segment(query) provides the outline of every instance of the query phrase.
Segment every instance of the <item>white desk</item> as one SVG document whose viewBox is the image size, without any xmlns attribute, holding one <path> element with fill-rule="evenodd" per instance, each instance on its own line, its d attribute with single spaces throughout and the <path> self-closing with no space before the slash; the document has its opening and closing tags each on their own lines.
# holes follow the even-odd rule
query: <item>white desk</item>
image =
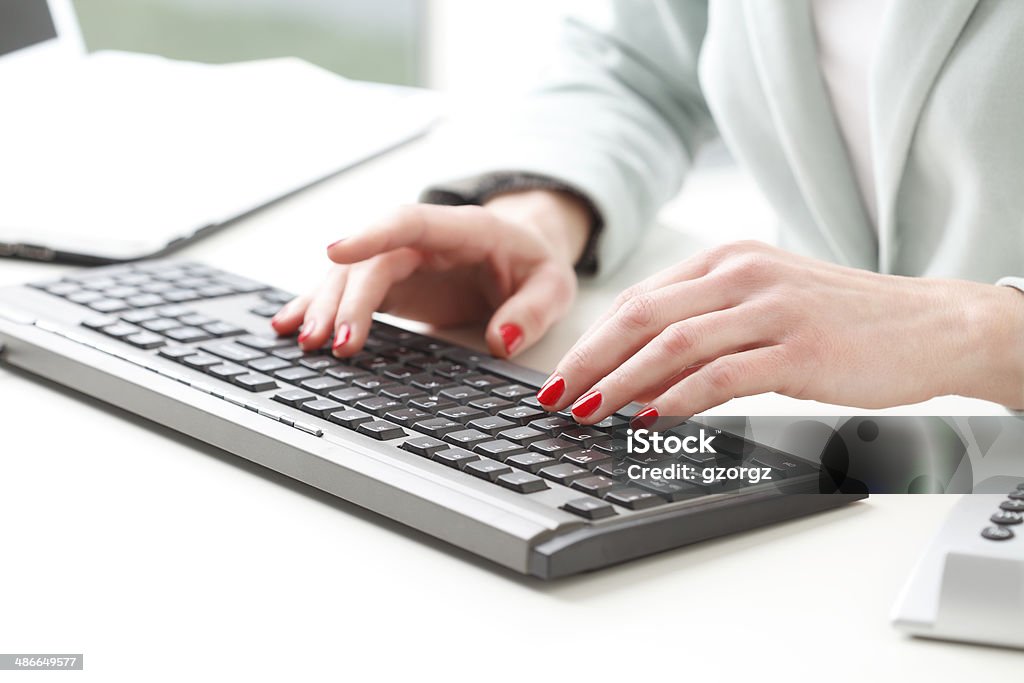
<svg viewBox="0 0 1024 683">
<path fill-rule="evenodd" d="M 429 671 L 467 680 L 717 680 L 770 676 L 770 680 L 989 680 L 1019 674 L 1024 655 L 997 649 L 911 640 L 891 629 L 886 618 L 897 591 L 956 496 L 879 496 L 841 510 L 715 541 L 552 584 L 521 578 L 390 522 L 229 455 L 47 384 L 0 368 L 0 652 L 84 652 L 87 680 L 421 680 L 437 680 Z M 188 249 L 181 254 L 298 291 L 312 284 L 326 244 L 397 202 L 411 200 L 430 172 L 429 144 L 399 151 L 290 199 Z M 742 180 L 717 171 L 698 176 L 669 213 L 675 229 L 659 228 L 624 273 L 599 286 L 585 284 L 577 311 L 522 361 L 547 369 L 619 287 L 704 245 L 687 226 L 700 226 L 727 237 L 769 236 L 764 208 Z M 767 396 L 735 402 L 716 412 L 731 414 L 839 414 L 831 407 Z M 62 272 L 55 266 L 0 261 L 0 284 L 43 279 Z M 901 411 L 943 414 L 999 412 L 998 406 L 945 398 Z"/>
</svg>

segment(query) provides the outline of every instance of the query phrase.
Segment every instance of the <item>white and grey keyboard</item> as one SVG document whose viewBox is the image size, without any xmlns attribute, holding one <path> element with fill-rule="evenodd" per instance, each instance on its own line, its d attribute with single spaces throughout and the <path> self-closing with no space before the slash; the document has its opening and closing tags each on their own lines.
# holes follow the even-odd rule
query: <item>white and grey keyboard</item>
<svg viewBox="0 0 1024 683">
<path fill-rule="evenodd" d="M 534 398 L 543 376 L 529 369 L 377 321 L 364 350 L 352 358 L 336 359 L 326 351 L 302 352 L 292 339 L 272 336 L 267 320 L 291 294 L 193 262 L 155 261 L 85 270 L 56 281 L 0 289 L 0 360 L 163 424 L 524 573 L 548 579 L 594 569 L 694 542 L 831 508 L 862 498 L 863 494 L 820 494 L 817 464 L 720 432 L 718 454 L 692 456 L 702 465 L 750 465 L 775 471 L 774 481 L 745 485 L 734 482 L 690 483 L 651 478 L 638 482 L 624 476 L 628 464 L 650 468 L 667 463 L 629 457 L 621 435 L 627 424 L 623 413 L 592 427 L 580 427 L 566 414 L 545 413 Z"/>
<path fill-rule="evenodd" d="M 916 636 L 1024 648 L 1024 523 L 1024 483 L 1005 494 L 966 494 L 956 504 L 909 579 L 893 609 L 892 620 L 897 627 Z"/>
</svg>

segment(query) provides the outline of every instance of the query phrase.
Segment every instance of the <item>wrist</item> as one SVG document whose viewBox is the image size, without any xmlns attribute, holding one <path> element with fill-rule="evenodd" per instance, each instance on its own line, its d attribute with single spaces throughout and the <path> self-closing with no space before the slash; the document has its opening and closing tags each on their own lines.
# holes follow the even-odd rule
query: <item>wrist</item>
<svg viewBox="0 0 1024 683">
<path fill-rule="evenodd" d="M 557 258 L 572 267 L 576 264 L 582 255 L 592 229 L 593 219 L 590 208 L 584 200 L 567 192 L 543 189 L 532 189 L 498 194 L 488 200 L 483 206 L 504 219 L 522 226 L 536 235 L 550 247 Z"/>
<path fill-rule="evenodd" d="M 989 285 L 972 285 L 972 290 L 963 299 L 963 326 L 968 342 L 964 351 L 968 354 L 966 371 L 962 375 L 962 386 L 956 393 L 997 402 L 1013 409 L 1024 409 L 1024 294 L 1010 287 Z"/>
</svg>

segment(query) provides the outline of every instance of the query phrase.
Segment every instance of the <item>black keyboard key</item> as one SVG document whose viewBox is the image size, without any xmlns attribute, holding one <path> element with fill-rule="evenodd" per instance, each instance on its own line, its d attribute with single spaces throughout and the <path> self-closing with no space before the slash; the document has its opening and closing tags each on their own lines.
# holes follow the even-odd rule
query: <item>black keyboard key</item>
<svg viewBox="0 0 1024 683">
<path fill-rule="evenodd" d="M 462 429 L 450 432 L 444 435 L 444 440 L 457 446 L 472 449 L 474 445 L 480 442 L 491 440 L 491 435 L 489 435 L 474 429 Z"/>
<path fill-rule="evenodd" d="M 316 395 L 301 389 L 287 389 L 276 393 L 273 397 L 274 400 L 287 405 L 291 405 L 292 408 L 297 408 L 303 403 L 307 401 L 316 399 Z"/>
<path fill-rule="evenodd" d="M 286 346 L 270 352 L 274 356 L 289 361 L 297 361 L 307 356 L 307 353 L 297 346 Z"/>
<path fill-rule="evenodd" d="M 430 414 L 424 411 L 413 408 L 401 408 L 403 409 L 393 410 L 388 412 L 383 416 L 387 419 L 401 426 L 411 428 L 413 424 L 431 418 Z"/>
<path fill-rule="evenodd" d="M 564 431 L 559 435 L 561 439 L 567 440 L 575 443 L 579 447 L 588 448 L 597 442 L 606 440 L 610 437 L 601 431 L 587 427 L 578 427 Z"/>
<path fill-rule="evenodd" d="M 299 361 L 299 365 L 318 372 L 322 372 L 331 367 L 338 365 L 339 361 L 332 356 L 322 355 L 305 357 Z"/>
<path fill-rule="evenodd" d="M 536 394 L 536 389 L 517 384 L 512 384 L 494 388 L 490 391 L 492 395 L 512 401 L 528 395 Z"/>
<path fill-rule="evenodd" d="M 257 305 L 249 309 L 249 312 L 258 316 L 270 318 L 277 314 L 281 307 L 279 304 L 266 302 Z"/>
<path fill-rule="evenodd" d="M 281 369 L 293 367 L 288 361 L 275 357 L 263 357 L 249 362 L 248 366 L 254 370 L 265 373 L 271 373 Z"/>
<path fill-rule="evenodd" d="M 386 378 L 393 381 L 400 382 L 407 381 L 414 373 L 413 369 L 400 364 L 396 364 L 380 369 L 381 374 Z"/>
<path fill-rule="evenodd" d="M 186 326 L 169 329 L 163 332 L 166 336 L 179 342 L 185 343 L 208 340 L 213 336 L 200 328 Z"/>
<path fill-rule="evenodd" d="M 464 466 L 463 471 L 483 479 L 494 482 L 502 475 L 514 472 L 510 467 L 502 463 L 486 458 L 481 458 L 470 462 Z"/>
<path fill-rule="evenodd" d="M 512 402 L 498 397 L 489 396 L 473 400 L 468 403 L 469 407 L 477 408 L 493 415 L 514 405 Z"/>
<path fill-rule="evenodd" d="M 464 365 L 456 363 L 442 361 L 431 365 L 430 368 L 436 375 L 451 379 L 455 379 L 467 374 L 471 373 L 471 369 Z"/>
<path fill-rule="evenodd" d="M 435 461 L 453 468 L 461 469 L 471 462 L 478 461 L 481 457 L 461 448 L 452 448 L 446 446 L 445 450 L 436 451 L 431 457 Z"/>
<path fill-rule="evenodd" d="M 427 396 L 412 399 L 408 403 L 409 407 L 416 408 L 427 412 L 436 413 L 446 408 L 456 406 L 454 402 L 448 400 L 440 399 L 435 396 Z"/>
<path fill-rule="evenodd" d="M 554 415 L 549 417 L 545 417 L 533 421 L 529 423 L 529 427 L 542 431 L 551 436 L 557 436 L 564 431 L 570 430 L 578 426 L 575 422 L 558 415 Z"/>
<path fill-rule="evenodd" d="M 284 381 L 292 383 L 296 383 L 302 380 L 317 376 L 317 373 L 307 368 L 299 367 L 289 367 L 274 372 L 275 377 Z"/>
<path fill-rule="evenodd" d="M 552 466 L 558 464 L 556 459 L 537 453 L 520 453 L 507 458 L 503 461 L 516 468 L 525 470 L 531 473 L 535 473 L 546 467 Z"/>
<path fill-rule="evenodd" d="M 365 390 L 353 387 L 333 391 L 328 394 L 328 397 L 348 405 L 352 405 L 363 399 L 373 398 L 373 394 Z"/>
<path fill-rule="evenodd" d="M 438 416 L 447 418 L 456 421 L 464 423 L 486 416 L 486 413 L 478 409 L 467 406 L 453 405 L 453 406 L 437 411 Z"/>
<path fill-rule="evenodd" d="M 444 418 L 433 418 L 413 424 L 413 429 L 439 439 L 451 432 L 462 430 L 464 426 L 460 423 Z"/>
<path fill-rule="evenodd" d="M 329 414 L 344 409 L 341 403 L 328 399 L 320 398 L 301 404 L 300 409 L 303 411 L 321 418 L 326 418 Z"/>
<path fill-rule="evenodd" d="M 407 380 L 412 387 L 418 388 L 431 393 L 436 392 L 449 387 L 455 386 L 455 383 L 447 379 L 423 373 L 412 376 Z"/>
<path fill-rule="evenodd" d="M 486 416 L 470 421 L 467 426 L 493 436 L 507 429 L 514 427 L 515 424 L 501 417 L 495 416 Z"/>
<path fill-rule="evenodd" d="M 593 449 L 605 453 L 614 458 L 620 458 L 624 457 L 628 454 L 627 449 L 627 445 L 625 441 L 620 439 L 612 439 L 612 440 L 601 442 L 594 444 Z"/>
<path fill-rule="evenodd" d="M 570 441 L 564 440 L 560 438 L 548 438 L 535 441 L 529 444 L 530 450 L 556 459 L 563 454 L 574 450 L 578 450 L 579 446 Z"/>
<path fill-rule="evenodd" d="M 709 492 L 702 487 L 683 481 L 668 479 L 658 479 L 650 477 L 643 477 L 633 481 L 633 485 L 644 490 L 654 493 L 669 501 L 673 502 L 707 495 Z"/>
<path fill-rule="evenodd" d="M 300 382 L 300 386 L 305 389 L 318 393 L 325 394 L 344 387 L 344 382 L 328 376 L 320 376 L 306 379 Z M 280 361 L 280 359 L 272 358 L 268 360 Z"/>
<path fill-rule="evenodd" d="M 491 388 L 507 384 L 507 380 L 490 375 L 478 374 L 474 374 L 461 377 L 461 383 L 465 384 L 474 388 L 486 391 Z"/>
<path fill-rule="evenodd" d="M 527 472 L 513 472 L 506 474 L 500 475 L 496 481 L 499 485 L 519 493 L 527 494 L 545 490 L 549 488 L 548 484 L 541 478 Z"/>
<path fill-rule="evenodd" d="M 604 500 L 610 502 L 620 505 L 629 509 L 644 509 L 656 506 L 665 502 L 660 496 L 652 492 L 635 487 L 626 487 L 613 490 L 604 496 Z"/>
<path fill-rule="evenodd" d="M 400 427 L 390 422 L 382 420 L 373 420 L 375 421 L 363 422 L 357 428 L 357 432 L 367 435 L 379 440 L 391 440 L 405 436 L 405 431 Z"/>
<path fill-rule="evenodd" d="M 627 476 L 627 465 L 621 461 L 608 460 L 596 465 L 593 469 L 594 473 L 614 479 L 619 480 L 624 480 Z"/>
<path fill-rule="evenodd" d="M 499 439 L 490 441 L 479 442 L 474 446 L 473 450 L 482 455 L 503 462 L 509 457 L 515 455 L 525 453 L 525 449 L 519 445 L 504 439 Z"/>
<path fill-rule="evenodd" d="M 364 399 L 356 403 L 355 407 L 359 409 L 379 417 L 390 411 L 403 408 L 403 403 L 384 397 L 375 397 Z"/>
<path fill-rule="evenodd" d="M 536 397 L 536 394 L 534 394 L 520 399 L 519 404 L 533 408 L 539 409 L 543 411 L 543 407 L 540 403 Z"/>
<path fill-rule="evenodd" d="M 600 475 L 593 475 L 574 480 L 571 484 L 572 488 L 579 490 L 590 495 L 600 497 L 606 492 L 620 485 L 616 480 Z"/>
<path fill-rule="evenodd" d="M 543 416 L 544 412 L 538 409 L 520 405 L 507 408 L 498 412 L 498 416 L 510 421 L 518 425 L 524 426 Z"/>
<path fill-rule="evenodd" d="M 568 485 L 577 479 L 589 476 L 591 473 L 587 470 L 570 464 L 562 463 L 543 468 L 539 472 L 540 476 L 544 477 L 559 484 Z"/>
<path fill-rule="evenodd" d="M 569 501 L 562 506 L 562 509 L 585 518 L 593 520 L 607 518 L 618 514 L 612 505 L 604 501 L 589 497 Z"/>
<path fill-rule="evenodd" d="M 369 375 L 367 371 L 361 369 L 348 366 L 335 366 L 326 370 L 326 374 L 347 383 L 351 382 L 356 378 Z"/>
<path fill-rule="evenodd" d="M 202 344 L 198 347 L 203 351 L 213 354 L 230 361 L 238 363 L 245 363 L 266 356 L 261 352 L 241 345 L 231 341 L 217 341 Z"/>
<path fill-rule="evenodd" d="M 248 373 L 249 370 L 237 364 L 224 362 L 216 365 L 209 366 L 206 370 L 210 375 L 226 381 L 230 382 L 233 377 L 237 375 Z"/>
<path fill-rule="evenodd" d="M 426 436 L 417 436 L 407 440 L 402 444 L 401 448 L 420 456 L 430 458 L 436 453 L 440 451 L 449 449 L 450 446 L 439 440 Z"/>
<path fill-rule="evenodd" d="M 332 412 L 326 417 L 331 422 L 340 425 L 349 429 L 355 429 L 360 425 L 366 422 L 374 421 L 374 417 L 362 411 L 354 409 L 349 409 Z"/>
<path fill-rule="evenodd" d="M 762 448 L 757 448 L 752 460 L 753 465 L 771 468 L 772 479 L 779 479 L 811 473 L 815 470 L 808 464 L 794 458 Z M 717 448 L 717 437 L 712 444 Z"/>
<path fill-rule="evenodd" d="M 355 378 L 352 382 L 353 386 L 375 393 L 392 386 L 394 383 L 382 377 L 371 375 Z"/>
<path fill-rule="evenodd" d="M 464 404 L 472 400 L 483 397 L 485 394 L 478 390 L 468 386 L 454 386 L 440 391 L 439 396 L 443 398 Z"/>
<path fill-rule="evenodd" d="M 238 375 L 232 378 L 232 382 L 237 386 L 252 392 L 259 392 L 277 388 L 277 384 L 271 377 L 258 373 L 247 373 L 249 374 Z"/>
<path fill-rule="evenodd" d="M 574 450 L 563 454 L 559 458 L 560 461 L 570 463 L 588 469 L 593 470 L 600 465 L 611 462 L 610 456 L 604 453 L 593 450 Z"/>
<path fill-rule="evenodd" d="M 590 426 L 593 428 L 598 429 L 606 432 L 610 432 L 618 429 L 622 429 L 628 427 L 628 420 L 618 415 L 612 415 Z"/>
<path fill-rule="evenodd" d="M 405 403 L 414 398 L 422 397 L 427 395 L 425 391 L 412 387 L 394 384 L 380 390 L 380 395 L 400 402 Z"/>
<path fill-rule="evenodd" d="M 501 437 L 520 444 L 520 445 L 527 446 L 537 441 L 544 439 L 546 435 L 544 433 L 529 427 L 516 427 L 504 431 L 499 434 Z"/>
</svg>

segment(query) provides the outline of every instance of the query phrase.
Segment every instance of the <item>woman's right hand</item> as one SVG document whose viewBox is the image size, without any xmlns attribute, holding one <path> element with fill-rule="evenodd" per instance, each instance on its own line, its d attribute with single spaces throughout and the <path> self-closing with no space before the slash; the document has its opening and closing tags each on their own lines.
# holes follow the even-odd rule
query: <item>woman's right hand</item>
<svg viewBox="0 0 1024 683">
<path fill-rule="evenodd" d="M 574 264 L 585 246 L 591 219 L 586 204 L 571 195 L 539 189 L 498 195 L 484 206 L 443 206 L 420 204 L 405 207 L 365 231 L 328 246 L 328 256 L 334 263 L 323 282 L 311 293 L 292 300 L 270 322 L 279 335 L 298 333 L 300 347 L 311 350 L 322 347 L 333 334 L 332 351 L 337 356 L 351 356 L 360 350 L 367 336 L 373 311 L 381 311 L 443 327 L 489 319 L 485 335 L 489 350 L 497 357 L 509 357 L 535 343 L 568 309 L 577 291 Z"/>
</svg>

